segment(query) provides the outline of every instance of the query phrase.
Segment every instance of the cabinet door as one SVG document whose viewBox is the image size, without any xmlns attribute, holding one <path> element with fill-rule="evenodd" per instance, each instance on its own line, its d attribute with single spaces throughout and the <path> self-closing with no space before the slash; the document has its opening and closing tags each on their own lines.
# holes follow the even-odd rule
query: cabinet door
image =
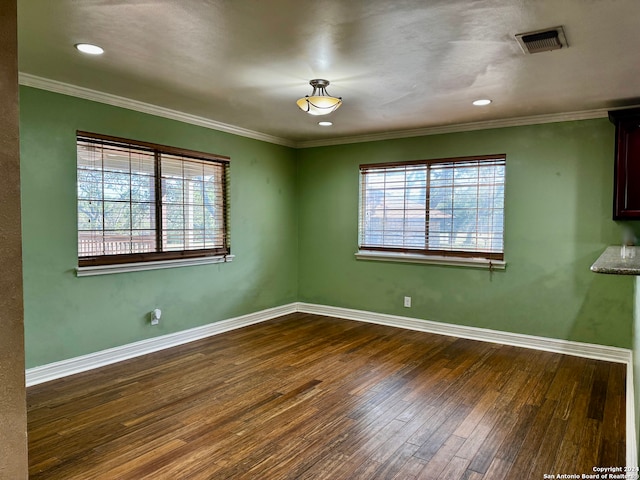
<svg viewBox="0 0 640 480">
<path fill-rule="evenodd" d="M 614 219 L 640 219 L 640 116 L 618 120 L 616 127 L 616 152 L 614 198 Z"/>
</svg>

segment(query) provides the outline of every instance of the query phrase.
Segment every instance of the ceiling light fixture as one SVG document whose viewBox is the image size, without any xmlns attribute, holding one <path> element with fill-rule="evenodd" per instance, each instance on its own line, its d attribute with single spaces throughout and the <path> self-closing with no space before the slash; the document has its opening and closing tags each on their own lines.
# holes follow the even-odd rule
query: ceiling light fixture
<svg viewBox="0 0 640 480">
<path fill-rule="evenodd" d="M 330 96 L 326 91 L 326 87 L 331 83 L 327 80 L 321 79 L 312 79 L 309 83 L 313 88 L 312 94 L 299 99 L 296 103 L 301 110 L 312 115 L 327 115 L 339 108 L 342 103 L 342 98 Z"/>
<path fill-rule="evenodd" d="M 99 46 L 91 44 L 83 43 L 79 43 L 75 45 L 76 49 L 83 53 L 94 55 L 100 55 L 104 53 L 104 49 Z"/>
<path fill-rule="evenodd" d="M 485 106 L 490 104 L 491 102 L 492 104 L 492 100 L 488 99 L 479 99 L 472 102 L 474 106 Z"/>
<path fill-rule="evenodd" d="M 328 121 L 322 121 L 318 122 L 318 125 L 323 126 L 332 126 L 333 124 L 332 122 Z"/>
</svg>

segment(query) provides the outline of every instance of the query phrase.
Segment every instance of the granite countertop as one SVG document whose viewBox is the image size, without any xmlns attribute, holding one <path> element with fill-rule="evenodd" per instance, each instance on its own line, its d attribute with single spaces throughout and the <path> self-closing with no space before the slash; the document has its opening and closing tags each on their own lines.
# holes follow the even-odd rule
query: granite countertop
<svg viewBox="0 0 640 480">
<path fill-rule="evenodd" d="M 590 268 L 593 272 L 606 274 L 629 275 L 640 275 L 640 247 L 624 247 L 624 259 L 621 246 L 609 246 L 599 257 Z"/>
</svg>

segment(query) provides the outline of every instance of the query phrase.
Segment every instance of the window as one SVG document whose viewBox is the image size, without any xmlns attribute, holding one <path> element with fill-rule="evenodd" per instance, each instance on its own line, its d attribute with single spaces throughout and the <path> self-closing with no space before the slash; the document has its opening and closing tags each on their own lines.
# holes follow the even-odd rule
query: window
<svg viewBox="0 0 640 480">
<path fill-rule="evenodd" d="M 503 260 L 505 154 L 490 156 L 360 165 L 359 251 L 376 251 L 410 253 L 435 256 L 484 258 L 490 260 Z"/>
<path fill-rule="evenodd" d="M 77 185 L 78 247 L 79 267 L 226 255 L 230 253 L 228 227 L 228 195 L 227 190 L 229 159 L 225 157 L 83 132 L 77 132 Z"/>
</svg>

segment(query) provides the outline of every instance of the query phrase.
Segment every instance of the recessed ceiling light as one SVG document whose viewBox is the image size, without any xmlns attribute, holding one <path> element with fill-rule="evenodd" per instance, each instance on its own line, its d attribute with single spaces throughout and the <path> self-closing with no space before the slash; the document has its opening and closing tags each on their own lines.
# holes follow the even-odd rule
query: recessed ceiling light
<svg viewBox="0 0 640 480">
<path fill-rule="evenodd" d="M 83 43 L 79 43 L 75 45 L 76 49 L 83 53 L 94 55 L 99 55 L 104 53 L 104 49 L 99 46 L 91 44 Z"/>
<path fill-rule="evenodd" d="M 333 124 L 332 122 L 328 121 L 322 121 L 318 122 L 318 125 L 323 126 L 332 126 Z"/>
<path fill-rule="evenodd" d="M 492 100 L 488 99 L 479 99 L 472 102 L 474 106 L 485 106 L 490 104 L 491 102 L 492 104 Z"/>
</svg>

